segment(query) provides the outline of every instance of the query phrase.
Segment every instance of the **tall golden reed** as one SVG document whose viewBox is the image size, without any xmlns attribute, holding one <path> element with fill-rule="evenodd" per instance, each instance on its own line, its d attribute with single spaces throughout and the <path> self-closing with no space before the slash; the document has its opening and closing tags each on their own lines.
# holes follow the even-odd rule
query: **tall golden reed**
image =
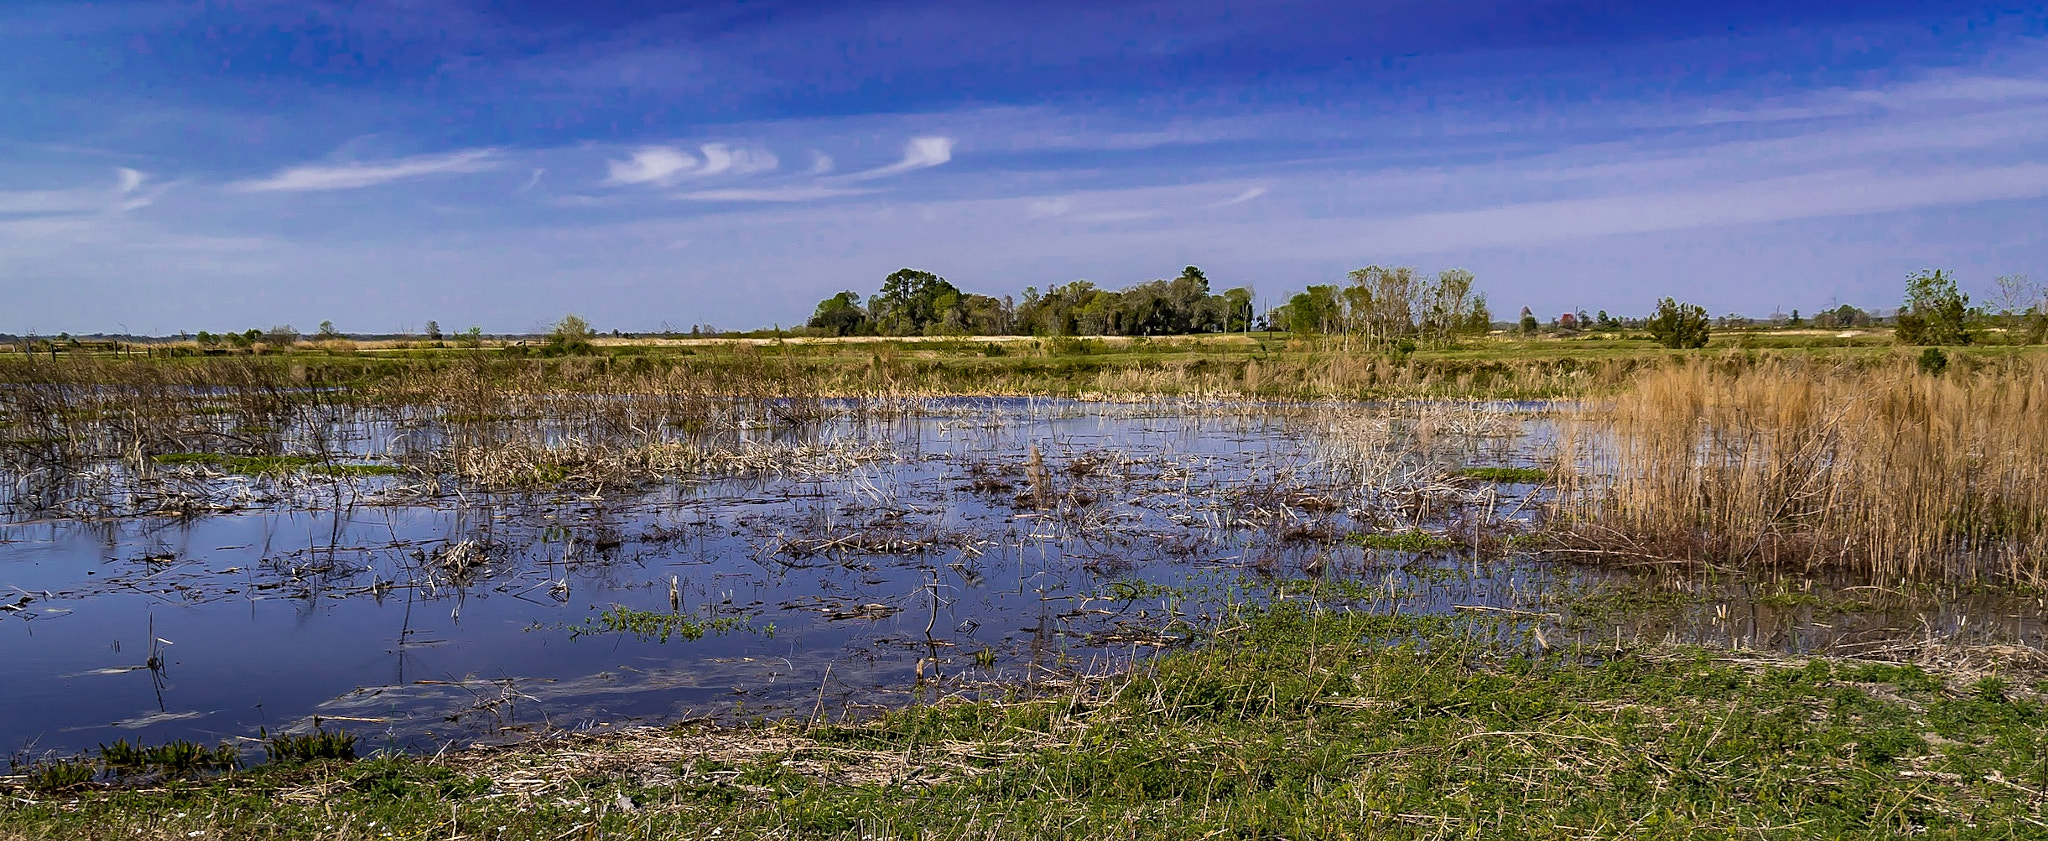
<svg viewBox="0 0 2048 841">
<path fill-rule="evenodd" d="M 1558 506 L 1559 523 L 1584 540 L 1631 543 L 1638 552 L 1723 564 L 1814 572 L 1837 569 L 1881 581 L 1942 579 L 1991 580 L 2033 585 L 2048 582 L 2048 363 L 2022 357 L 1958 364 L 1941 376 L 1924 373 L 1906 356 L 1871 364 L 1806 359 L 1702 360 L 1645 371 L 1632 389 L 1609 403 L 1587 405 L 1569 438 L 1583 448 L 1581 467 L 1592 473 L 1564 483 Z"/>
</svg>

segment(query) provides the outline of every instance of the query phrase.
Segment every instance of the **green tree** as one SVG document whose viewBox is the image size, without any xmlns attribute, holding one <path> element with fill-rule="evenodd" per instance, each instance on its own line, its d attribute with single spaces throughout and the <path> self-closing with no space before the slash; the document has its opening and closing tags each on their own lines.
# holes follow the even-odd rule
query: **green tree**
<svg viewBox="0 0 2048 841">
<path fill-rule="evenodd" d="M 1532 335 L 1538 332 L 1541 326 L 1539 321 L 1534 315 L 1530 308 L 1525 306 L 1521 311 L 1519 321 L 1519 327 L 1521 332 L 1526 335 Z"/>
<path fill-rule="evenodd" d="M 341 338 L 341 334 L 335 327 L 331 320 L 324 320 L 319 324 L 318 331 L 318 337 L 323 340 L 336 339 Z"/>
<path fill-rule="evenodd" d="M 1350 283 L 1341 293 L 1347 308 L 1346 319 L 1348 329 L 1362 334 L 1368 343 L 1388 342 L 1415 332 L 1415 312 L 1427 286 L 1413 267 L 1387 267 L 1374 265 L 1354 270 L 1348 276 Z"/>
<path fill-rule="evenodd" d="M 425 335 L 428 340 L 435 341 L 440 341 L 445 337 L 437 321 L 429 320 L 425 326 Z"/>
<path fill-rule="evenodd" d="M 1248 332 L 1254 318 L 1254 296 L 1252 290 L 1246 287 L 1235 287 L 1226 290 L 1219 296 L 1224 311 L 1223 325 L 1226 332 Z"/>
<path fill-rule="evenodd" d="M 1646 325 L 1654 339 L 1667 348 L 1681 349 L 1705 348 L 1710 338 L 1710 320 L 1706 310 L 1698 305 L 1678 302 L 1668 297 L 1660 300 L 1656 310 Z"/>
<path fill-rule="evenodd" d="M 844 336 L 857 335 L 867 332 L 870 325 L 867 311 L 861 307 L 861 295 L 851 291 L 842 291 L 820 302 L 806 326 L 827 331 L 831 336 Z"/>
<path fill-rule="evenodd" d="M 1311 285 L 1302 292 L 1294 295 L 1282 309 L 1280 319 L 1292 332 L 1304 334 L 1337 332 L 1343 326 L 1343 307 L 1340 301 L 1340 290 L 1334 285 Z"/>
<path fill-rule="evenodd" d="M 555 324 L 549 334 L 548 343 L 556 348 L 566 350 L 585 350 L 591 347 L 591 339 L 595 334 L 588 322 L 579 316 L 572 314 L 568 314 Z"/>
<path fill-rule="evenodd" d="M 903 268 L 885 278 L 881 291 L 869 301 L 869 314 L 881 332 L 893 335 L 919 335 L 942 320 L 947 312 L 960 304 L 960 291 L 942 277 L 927 271 Z"/>
<path fill-rule="evenodd" d="M 1896 338 L 1902 343 L 1914 345 L 1967 345 L 1972 340 L 1968 330 L 1969 300 L 1966 294 L 1961 293 L 1950 274 L 1942 270 L 1924 270 L 1908 277 L 1903 304 L 1896 320 Z"/>
<path fill-rule="evenodd" d="M 1463 317 L 1463 332 L 1476 335 L 1483 335 L 1491 331 L 1493 318 L 1485 294 L 1475 295 Z"/>
<path fill-rule="evenodd" d="M 479 326 L 471 326 L 457 339 L 463 347 L 474 349 L 482 347 L 482 332 Z"/>
</svg>

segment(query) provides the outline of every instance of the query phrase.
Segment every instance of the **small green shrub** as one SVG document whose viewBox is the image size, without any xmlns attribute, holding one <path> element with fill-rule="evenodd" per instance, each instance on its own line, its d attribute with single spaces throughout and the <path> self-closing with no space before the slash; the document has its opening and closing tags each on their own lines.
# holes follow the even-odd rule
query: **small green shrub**
<svg viewBox="0 0 2048 841">
<path fill-rule="evenodd" d="M 1696 304 L 1680 303 L 1669 297 L 1660 300 L 1657 309 L 1646 325 L 1653 339 L 1669 349 L 1693 349 L 1705 347 L 1709 342 L 1711 333 L 1709 319 L 1705 309 Z"/>
</svg>

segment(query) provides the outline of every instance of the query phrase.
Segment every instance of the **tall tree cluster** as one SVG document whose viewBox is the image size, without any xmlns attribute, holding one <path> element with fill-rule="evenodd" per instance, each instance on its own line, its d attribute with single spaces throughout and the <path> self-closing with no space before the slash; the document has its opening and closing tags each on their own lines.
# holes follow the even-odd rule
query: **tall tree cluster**
<svg viewBox="0 0 2048 841">
<path fill-rule="evenodd" d="M 1350 272 L 1346 284 L 1311 285 L 1274 313 L 1274 324 L 1298 333 L 1345 334 L 1357 335 L 1372 344 L 1407 339 L 1444 342 L 1457 335 L 1487 332 L 1492 318 L 1483 294 L 1474 293 L 1474 274 L 1461 269 L 1445 270 L 1430 278 L 1411 267 L 1389 267 L 1373 265 Z"/>
</svg>

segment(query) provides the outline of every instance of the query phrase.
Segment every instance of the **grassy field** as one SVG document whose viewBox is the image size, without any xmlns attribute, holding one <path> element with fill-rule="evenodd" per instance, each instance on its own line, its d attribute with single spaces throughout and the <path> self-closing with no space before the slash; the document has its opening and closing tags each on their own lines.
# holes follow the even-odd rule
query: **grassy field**
<svg viewBox="0 0 2048 841">
<path fill-rule="evenodd" d="M 2048 834 L 2048 724 L 2040 674 L 2000 676 L 1911 664 L 1784 658 L 1683 647 L 1547 651 L 1512 616 L 1400 617 L 1351 612 L 1301 593 L 1227 617 L 1198 646 L 1156 657 L 1127 675 L 1020 692 L 1004 701 L 930 703 L 861 723 L 776 722 L 738 730 L 688 726 L 427 757 L 275 764 L 201 781 L 160 781 L 124 790 L 12 791 L 0 804 L 0 838 L 997 838 L 2022 838 Z"/>
<path fill-rule="evenodd" d="M 143 357 L 128 353 L 0 354 L 0 381 L 143 379 L 216 384 L 274 377 L 293 383 L 362 388 L 400 386 L 457 370 L 500 387 L 518 384 L 612 389 L 666 374 L 700 378 L 733 392 L 781 389 L 823 396 L 1043 395 L 1096 397 L 1175 396 L 1307 399 L 1403 397 L 1540 398 L 1615 393 L 1641 371 L 1688 359 L 1708 359 L 1736 365 L 1786 357 L 1868 364 L 1917 355 L 1920 350 L 1897 347 L 1885 331 L 1758 331 L 1719 335 L 1705 350 L 1673 351 L 1627 333 L 1524 337 L 1507 333 L 1412 349 L 1362 349 L 1341 339 L 1310 339 L 1275 333 L 1156 338 L 710 339 L 699 340 L 605 339 L 581 353 L 559 353 L 537 342 L 480 348 L 363 346 L 345 342 L 306 342 L 287 350 L 238 355 L 200 355 L 194 347 L 168 346 Z M 2041 347 L 1988 345 L 1947 351 L 1964 369 L 2042 353 Z"/>
</svg>

